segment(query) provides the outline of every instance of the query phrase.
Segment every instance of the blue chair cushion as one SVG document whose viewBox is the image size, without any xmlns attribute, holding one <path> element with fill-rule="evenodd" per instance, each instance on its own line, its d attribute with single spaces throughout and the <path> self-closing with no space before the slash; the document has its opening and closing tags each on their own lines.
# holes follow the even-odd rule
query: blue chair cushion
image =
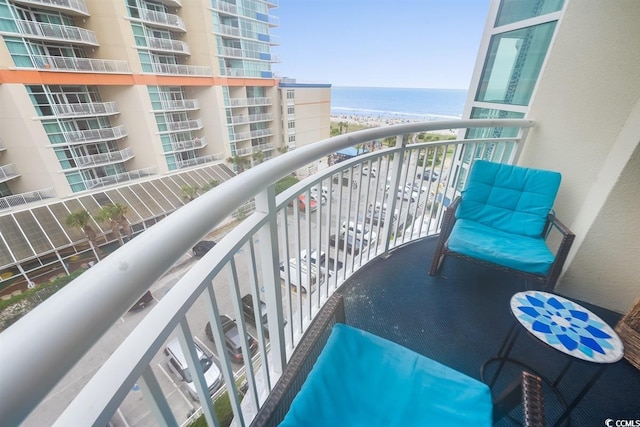
<svg viewBox="0 0 640 427">
<path fill-rule="evenodd" d="M 399 345 L 361 330 L 337 323 L 334 327 L 325 347 L 292 404 L 281 426 L 299 427 L 304 426 L 421 426 L 490 426 L 492 422 L 492 401 L 490 391 L 487 385 Z"/>
<path fill-rule="evenodd" d="M 498 230 L 470 220 L 458 219 L 455 224 L 448 239 L 447 244 L 449 250 L 474 258 L 494 263 L 506 267 L 534 274 L 546 275 L 554 260 L 554 255 L 550 250 L 541 236 L 532 237 L 513 234 Z"/>
<path fill-rule="evenodd" d="M 472 168 L 465 189 L 462 193 L 461 201 L 456 213 L 456 219 L 468 219 L 508 233 L 527 236 L 540 236 L 543 231 L 547 216 L 552 207 L 560 185 L 561 175 L 556 172 L 521 167 L 490 162 L 482 160 L 476 160 Z"/>
</svg>

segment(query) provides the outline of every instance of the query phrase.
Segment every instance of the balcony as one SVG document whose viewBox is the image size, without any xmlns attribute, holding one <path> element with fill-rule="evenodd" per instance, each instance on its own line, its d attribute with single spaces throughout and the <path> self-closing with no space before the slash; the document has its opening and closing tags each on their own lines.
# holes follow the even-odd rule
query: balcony
<svg viewBox="0 0 640 427">
<path fill-rule="evenodd" d="M 211 3 L 214 10 L 221 12 L 223 12 L 230 15 L 238 15 L 237 6 L 235 5 L 222 0 L 217 0 Z"/>
<path fill-rule="evenodd" d="M 148 46 L 150 50 L 163 52 L 181 55 L 190 55 L 190 49 L 187 43 L 180 41 L 161 38 L 147 37 L 146 40 Z"/>
<path fill-rule="evenodd" d="M 60 104 L 52 104 L 51 107 L 55 116 L 60 117 L 85 117 L 108 116 L 119 114 L 120 112 L 117 102 L 94 102 L 92 103 Z"/>
<path fill-rule="evenodd" d="M 88 143 L 103 142 L 121 139 L 127 136 L 127 134 L 124 125 L 114 127 L 110 128 L 96 129 L 78 131 L 62 132 L 67 145 L 83 144 Z M 55 144 L 58 146 L 62 144 Z"/>
<path fill-rule="evenodd" d="M 271 98 L 267 97 L 256 97 L 254 98 L 233 98 L 229 99 L 229 104 L 228 108 L 244 107 L 253 106 L 266 106 L 271 105 Z"/>
<path fill-rule="evenodd" d="M 158 0 L 158 2 L 163 4 L 168 7 L 179 8 L 183 7 L 182 6 L 182 0 Z"/>
<path fill-rule="evenodd" d="M 219 30 L 218 34 L 220 34 L 224 36 L 236 37 L 237 38 L 241 37 L 241 33 L 239 28 L 227 25 L 219 24 L 221 25 L 218 25 Z"/>
<path fill-rule="evenodd" d="M 239 141 L 246 140 L 254 138 L 270 136 L 273 135 L 272 129 L 260 129 L 258 130 L 234 133 L 232 136 L 232 141 Z"/>
<path fill-rule="evenodd" d="M 184 99 L 182 100 L 160 100 L 161 107 L 162 108 L 158 110 L 154 109 L 154 111 L 181 111 L 198 110 L 200 107 L 198 99 Z"/>
<path fill-rule="evenodd" d="M 81 45 L 90 46 L 99 46 L 95 33 L 91 31 L 82 28 L 71 26 L 45 23 L 33 21 L 19 20 L 15 20 L 20 34 L 28 38 L 51 41 L 64 42 Z"/>
<path fill-rule="evenodd" d="M 171 142 L 171 150 L 166 153 L 177 152 L 181 152 L 199 149 L 203 148 L 207 146 L 206 137 L 197 137 L 194 139 L 189 141 Z"/>
<path fill-rule="evenodd" d="M 260 152 L 269 151 L 275 149 L 275 144 L 271 143 L 267 143 L 244 148 L 236 148 L 236 156 L 242 156 L 251 155 L 255 153 Z"/>
<path fill-rule="evenodd" d="M 9 165 L 0 166 L 0 183 L 6 182 L 12 179 L 16 178 L 20 176 L 20 174 L 14 164 L 7 164 Z"/>
<path fill-rule="evenodd" d="M 129 74 L 130 70 L 127 61 L 94 59 L 73 57 L 53 56 L 34 56 L 32 58 L 35 67 L 39 69 L 55 71 L 71 71 L 97 73 L 106 73 Z"/>
<path fill-rule="evenodd" d="M 47 199 L 56 197 L 56 194 L 53 188 L 48 188 L 44 189 L 7 196 L 0 198 L 0 210 L 5 210 L 35 202 L 41 201 Z"/>
<path fill-rule="evenodd" d="M 125 149 L 115 152 L 97 154 L 79 157 L 75 159 L 78 168 L 87 168 L 112 164 L 123 163 L 135 157 L 131 148 L 125 148 Z"/>
<path fill-rule="evenodd" d="M 168 131 L 173 132 L 179 131 L 198 130 L 203 128 L 203 123 L 201 119 L 197 119 L 195 120 L 190 120 L 170 122 L 166 123 Z"/>
<path fill-rule="evenodd" d="M 215 155 L 210 155 L 197 157 L 191 159 L 181 160 L 177 162 L 177 168 L 181 169 L 189 167 L 197 166 L 213 162 L 222 160 L 222 156 L 218 154 L 213 154 Z"/>
<path fill-rule="evenodd" d="M 240 368 L 224 350 L 216 352 L 234 413 L 248 425 L 263 393 L 272 388 L 308 325 L 329 295 L 339 289 L 346 297 L 348 323 L 393 340 L 477 378 L 481 364 L 496 353 L 512 321 L 507 299 L 524 285 L 506 274 L 450 260 L 439 277 L 428 277 L 427 271 L 443 208 L 441 201 L 454 196 L 465 180 L 455 167 L 456 152 L 479 153 L 495 161 L 506 161 L 521 150 L 527 130 L 535 124 L 529 120 L 454 120 L 382 127 L 343 135 L 292 151 L 246 171 L 196 199 L 117 250 L 2 333 L 3 346 L 21 350 L 8 353 L 0 370 L 6 392 L 0 403 L 2 418 L 11 425 L 20 423 L 73 367 L 72 378 L 80 378 L 84 363 L 72 367 L 115 323 L 114 335 L 127 334 L 116 350 L 101 348 L 90 354 L 89 372 L 99 369 L 82 390 L 74 381 L 76 397 L 70 402 L 42 405 L 64 411 L 41 424 L 76 425 L 106 425 L 114 413 L 135 416 L 139 423 L 173 425 L 185 423 L 188 410 L 173 381 L 166 377 L 165 342 L 177 335 L 185 351 L 202 407 L 196 409 L 214 426 L 215 415 L 191 337 L 208 348 L 223 349 L 224 340 L 218 315 L 226 312 L 236 319 L 242 337 L 247 330 L 258 340 L 258 355 Z M 571 416 L 577 426 L 612 416 L 627 420 L 637 417 L 638 374 L 625 361 L 610 367 Z M 275 181 L 349 146 L 369 144 L 394 137 L 396 145 L 329 166 L 276 196 Z M 250 199 L 255 199 L 255 212 L 226 234 L 203 258 L 174 276 L 162 277 L 171 266 L 191 256 L 184 255 L 198 241 Z M 518 128 L 518 137 L 410 143 L 417 132 L 473 128 Z M 345 221 L 364 221 L 369 217 L 369 243 L 354 251 L 340 251 L 330 245 L 330 235 L 337 232 Z M 244 317 L 239 297 L 248 293 L 265 301 L 269 329 L 255 328 Z M 534 357 L 548 373 L 561 372 L 564 362 L 522 339 L 522 357 Z M 287 207 L 303 193 L 308 201 L 313 187 L 326 187 L 330 197 L 313 212 Z M 160 300 L 142 316 L 124 314 L 150 286 Z M 392 189 L 416 185 L 419 199 L 412 202 L 384 193 L 387 185 Z M 234 379 L 247 378 L 248 392 L 241 402 Z M 389 204 L 380 217 L 368 215 L 368 207 Z M 605 320 L 614 324 L 619 315 L 594 307 Z M 210 320 L 214 343 L 207 340 L 203 327 Z M 250 360 L 246 339 L 241 342 L 244 360 Z M 424 178 L 426 168 L 439 173 L 435 179 Z M 364 166 L 376 167 L 377 175 L 363 174 Z M 325 257 L 306 257 L 315 249 L 325 252 Z M 91 308 L 59 311 L 59 306 Z M 71 393 L 65 382 L 58 386 Z M 224 386 L 215 396 L 226 393 Z M 279 269 L 281 265 L 301 266 Z M 569 386 L 580 380 L 572 377 Z"/>
<path fill-rule="evenodd" d="M 237 116 L 232 116 L 231 121 L 233 125 L 249 123 L 269 121 L 273 121 L 273 117 L 272 113 L 264 113 L 262 114 L 245 115 Z"/>
<path fill-rule="evenodd" d="M 50 10 L 59 11 L 66 14 L 86 17 L 90 16 L 85 0 L 16 0 L 13 2 L 20 4 Z"/>
<path fill-rule="evenodd" d="M 154 175 L 157 173 L 155 168 L 145 168 L 124 173 L 116 174 L 89 180 L 85 180 L 85 184 L 88 189 L 92 189 L 120 183 L 132 181 Z"/>
<path fill-rule="evenodd" d="M 178 75 L 201 76 L 211 76 L 212 74 L 210 67 L 188 65 L 174 64 L 152 63 L 153 72 L 159 74 Z"/>
<path fill-rule="evenodd" d="M 150 25 L 181 32 L 186 32 L 186 27 L 182 19 L 176 15 L 145 9 L 139 9 L 140 17 L 141 20 Z"/>
</svg>

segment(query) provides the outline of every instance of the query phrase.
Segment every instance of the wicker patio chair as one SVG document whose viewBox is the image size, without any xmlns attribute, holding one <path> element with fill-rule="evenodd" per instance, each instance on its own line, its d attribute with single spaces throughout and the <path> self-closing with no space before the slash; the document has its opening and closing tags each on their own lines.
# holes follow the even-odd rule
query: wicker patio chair
<svg viewBox="0 0 640 427">
<path fill-rule="evenodd" d="M 640 300 L 638 300 L 628 313 L 625 314 L 616 325 L 615 330 L 623 342 L 624 346 L 624 357 L 635 367 L 640 370 Z"/>
<path fill-rule="evenodd" d="M 296 414 L 293 423 L 298 424 L 295 420 L 302 416 L 306 425 L 326 425 L 313 416 L 319 414 L 337 417 L 341 420 L 340 425 L 350 425 L 344 418 L 353 418 L 352 408 L 359 403 L 353 401 L 361 398 L 361 394 L 368 395 L 360 386 L 362 376 L 356 375 L 356 382 L 350 390 L 358 390 L 357 395 L 345 396 L 341 392 L 347 379 L 341 380 L 348 368 L 338 374 L 331 372 L 336 365 L 326 364 L 328 353 L 333 357 L 333 351 L 342 352 L 342 345 L 356 347 L 362 356 L 350 360 L 357 365 L 370 347 L 361 348 L 361 341 L 356 337 L 361 333 L 365 342 L 371 334 L 357 330 L 342 341 L 335 341 L 335 324 L 344 322 L 344 304 L 342 295 L 334 294 L 321 310 L 296 348 L 280 379 L 274 387 L 252 422 L 250 427 L 279 426 L 288 417 L 290 409 Z M 476 404 L 489 410 L 486 419 L 487 423 L 500 419 L 522 402 L 524 425 L 534 427 L 544 426 L 544 414 L 541 378 L 524 372 L 521 384 L 513 387 L 492 403 L 488 386 L 481 383 L 434 361 L 426 360 L 427 366 L 433 361 L 438 377 L 443 371 L 453 374 L 453 385 L 440 388 L 438 394 L 447 394 L 447 387 L 453 387 L 449 392 L 456 400 L 449 411 L 454 414 L 477 410 Z M 384 358 L 378 358 L 378 353 L 368 356 L 374 360 L 388 359 L 395 360 L 397 344 L 383 345 Z M 365 368 L 376 377 L 385 372 L 382 360 L 379 369 L 374 364 L 365 364 Z M 427 414 L 419 411 L 420 417 L 411 425 L 423 425 L 425 421 L 434 422 Z M 423 396 L 416 396 L 417 400 L 439 399 L 433 393 L 425 392 Z M 402 376 L 414 365 L 398 364 L 403 368 L 397 372 Z M 483 395 L 480 400 L 472 398 L 471 406 L 465 406 L 469 395 L 476 396 Z M 420 384 L 428 389 L 429 385 L 418 380 L 412 390 L 420 389 Z M 337 381 L 326 382 L 328 372 L 329 377 L 339 375 Z M 409 394 L 400 390 L 402 404 Z M 380 338 L 373 336 L 374 343 L 380 344 Z M 375 401 L 373 407 L 388 403 Z M 464 393 L 454 392 L 459 387 L 465 389 Z M 307 402 L 300 405 L 299 395 Z M 306 408 L 310 408 L 315 414 L 307 413 Z M 396 372 L 393 368 L 390 376 L 395 377 Z M 337 331 L 346 330 L 342 325 Z M 339 347 L 334 346 L 336 342 L 342 343 Z M 418 377 L 424 373 L 414 372 Z M 380 384 L 380 389 L 384 389 L 384 384 Z M 326 347 L 330 349 L 323 353 Z M 322 399 L 325 404 L 319 403 Z"/>
<path fill-rule="evenodd" d="M 527 281 L 527 287 L 549 291 L 553 291 L 575 236 L 564 224 L 557 219 L 551 210 L 560 184 L 560 173 L 478 160 L 473 165 L 464 191 L 445 211 L 441 229 L 429 273 L 432 277 L 437 274 L 446 256 L 451 256 L 478 263 L 512 273 L 522 277 Z M 555 254 L 549 248 L 545 240 L 553 229 L 559 231 L 562 237 Z"/>
</svg>

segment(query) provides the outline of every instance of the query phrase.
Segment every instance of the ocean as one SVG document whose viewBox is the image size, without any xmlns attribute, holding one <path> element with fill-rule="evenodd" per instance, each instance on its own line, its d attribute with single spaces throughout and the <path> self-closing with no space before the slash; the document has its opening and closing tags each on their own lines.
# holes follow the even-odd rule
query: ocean
<svg viewBox="0 0 640 427">
<path fill-rule="evenodd" d="M 449 89 L 384 88 L 376 87 L 348 87 L 332 86 L 331 115 L 345 118 L 353 116 L 382 119 L 429 120 L 460 118 L 462 114 L 467 95 L 467 90 Z"/>
</svg>

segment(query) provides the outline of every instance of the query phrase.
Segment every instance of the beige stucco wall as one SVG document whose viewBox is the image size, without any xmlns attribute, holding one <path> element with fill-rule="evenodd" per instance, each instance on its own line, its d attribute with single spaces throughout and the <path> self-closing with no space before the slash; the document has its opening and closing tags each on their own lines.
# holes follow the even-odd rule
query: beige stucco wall
<svg viewBox="0 0 640 427">
<path fill-rule="evenodd" d="M 640 210 L 638 145 L 640 140 L 640 33 L 640 3 L 633 0 L 606 2 L 595 0 L 568 1 L 560 23 L 537 89 L 532 100 L 529 117 L 536 120 L 537 125 L 531 132 L 519 163 L 532 166 L 542 165 L 546 168 L 561 171 L 563 180 L 555 208 L 559 216 L 576 234 L 576 240 L 557 291 L 624 313 L 640 295 L 640 222 L 637 215 Z"/>
<path fill-rule="evenodd" d="M 296 134 L 296 147 L 301 147 L 330 137 L 330 117 L 331 87 L 312 87 L 310 88 L 295 88 L 295 112 Z M 283 99 L 286 99 L 286 91 L 282 92 Z"/>
</svg>

